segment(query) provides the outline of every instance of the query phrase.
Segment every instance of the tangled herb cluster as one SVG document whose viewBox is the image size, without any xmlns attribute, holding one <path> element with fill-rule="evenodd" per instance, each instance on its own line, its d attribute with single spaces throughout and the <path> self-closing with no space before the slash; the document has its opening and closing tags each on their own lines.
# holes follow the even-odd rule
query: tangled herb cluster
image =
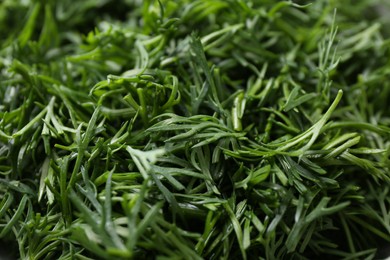
<svg viewBox="0 0 390 260">
<path fill-rule="evenodd" d="M 226 259 L 307 259 L 332 257 L 348 259 L 373 258 L 379 246 L 390 241 L 390 109 L 390 74 L 387 6 L 382 1 L 324 0 L 310 1 L 230 0 L 144 0 L 94 0 L 76 1 L 4 0 L 0 4 L 0 236 L 1 244 L 8 243 L 8 253 L 22 259 Z"/>
</svg>

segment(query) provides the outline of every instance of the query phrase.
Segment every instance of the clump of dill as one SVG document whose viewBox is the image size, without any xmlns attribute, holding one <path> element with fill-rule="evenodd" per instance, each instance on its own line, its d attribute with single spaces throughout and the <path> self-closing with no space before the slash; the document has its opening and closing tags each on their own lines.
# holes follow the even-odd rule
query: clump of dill
<svg viewBox="0 0 390 260">
<path fill-rule="evenodd" d="M 389 46 L 386 14 L 390 7 L 379 1 L 304 1 L 222 0 L 73 1 L 4 1 L 0 5 L 0 240 L 8 245 L 8 254 L 24 259 L 252 259 L 311 259 L 320 257 L 353 259 L 381 257 L 378 248 L 390 241 L 390 115 Z"/>
</svg>

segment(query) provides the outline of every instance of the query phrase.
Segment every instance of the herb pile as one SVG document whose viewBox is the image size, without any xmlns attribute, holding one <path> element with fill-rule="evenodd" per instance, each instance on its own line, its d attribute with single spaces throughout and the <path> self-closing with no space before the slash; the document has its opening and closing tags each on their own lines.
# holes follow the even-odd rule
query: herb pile
<svg viewBox="0 0 390 260">
<path fill-rule="evenodd" d="M 194 0 L 165 1 L 141 0 L 116 1 L 100 0 L 70 1 L 4 0 L 0 5 L 0 239 L 10 255 L 24 259 L 252 259 L 312 259 L 316 258 L 371 259 L 378 255 L 378 248 L 390 242 L 390 80 L 388 7 L 381 1 L 346 1 Z"/>
</svg>

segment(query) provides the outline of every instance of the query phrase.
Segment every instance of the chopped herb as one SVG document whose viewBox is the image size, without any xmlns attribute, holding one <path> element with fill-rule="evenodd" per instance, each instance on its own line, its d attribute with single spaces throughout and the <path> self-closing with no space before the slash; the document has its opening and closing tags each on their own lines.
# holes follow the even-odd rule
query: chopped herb
<svg viewBox="0 0 390 260">
<path fill-rule="evenodd" d="M 182 259 L 369 259 L 386 257 L 384 246 L 390 243 L 390 75 L 389 51 L 390 5 L 384 1 L 336 1 L 194 0 L 75 1 L 3 0 L 0 5 L 0 239 L 11 257 L 22 259 Z"/>
</svg>

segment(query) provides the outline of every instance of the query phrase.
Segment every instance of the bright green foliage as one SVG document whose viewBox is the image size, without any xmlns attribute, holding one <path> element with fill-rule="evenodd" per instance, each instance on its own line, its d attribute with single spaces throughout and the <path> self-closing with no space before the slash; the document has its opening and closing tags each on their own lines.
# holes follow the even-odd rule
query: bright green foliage
<svg viewBox="0 0 390 260">
<path fill-rule="evenodd" d="M 232 0 L 144 0 L 93 0 L 77 1 L 3 0 L 0 6 L 0 243 L 7 246 L 8 253 L 21 259 L 316 259 L 374 259 L 379 247 L 390 242 L 390 40 L 389 6 L 383 1 L 322 0 L 310 1 Z"/>
</svg>

